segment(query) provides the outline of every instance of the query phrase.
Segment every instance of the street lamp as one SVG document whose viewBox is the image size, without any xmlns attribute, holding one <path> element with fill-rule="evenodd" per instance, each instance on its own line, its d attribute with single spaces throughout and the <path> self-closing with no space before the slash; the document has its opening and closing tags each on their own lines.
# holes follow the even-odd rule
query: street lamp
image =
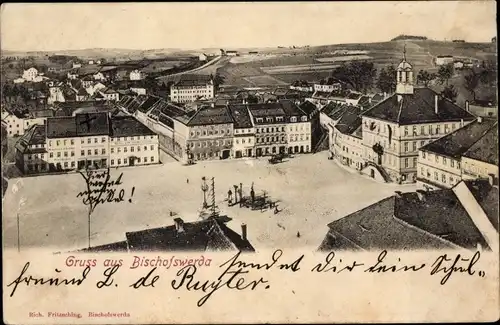
<svg viewBox="0 0 500 325">
<path fill-rule="evenodd" d="M 206 192 L 207 192 L 209 188 L 208 189 L 208 184 L 206 182 L 206 178 L 204 177 L 202 177 L 202 180 L 203 182 L 201 186 L 201 189 L 203 193 L 203 208 L 207 208 L 208 206 L 206 199 Z"/>
</svg>

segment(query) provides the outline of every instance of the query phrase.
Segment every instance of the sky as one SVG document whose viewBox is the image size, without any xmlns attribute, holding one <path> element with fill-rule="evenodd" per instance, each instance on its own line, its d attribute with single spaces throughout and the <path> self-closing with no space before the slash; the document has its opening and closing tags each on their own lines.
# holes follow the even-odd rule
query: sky
<svg viewBox="0 0 500 325">
<path fill-rule="evenodd" d="M 429 1 L 339 2 L 276 2 L 260 3 L 244 2 L 224 3 L 220 2 L 204 3 L 138 3 L 44 4 L 40 3 L 22 4 L 2 4 L 0 20 L 0 38 L 2 50 L 39 51 L 69 50 L 93 48 L 148 49 L 173 48 L 187 49 L 206 48 L 227 48 L 317 45 L 387 41 L 400 34 L 421 35 L 437 40 L 463 39 L 473 42 L 489 42 L 496 33 L 496 5 L 494 1 Z"/>
</svg>

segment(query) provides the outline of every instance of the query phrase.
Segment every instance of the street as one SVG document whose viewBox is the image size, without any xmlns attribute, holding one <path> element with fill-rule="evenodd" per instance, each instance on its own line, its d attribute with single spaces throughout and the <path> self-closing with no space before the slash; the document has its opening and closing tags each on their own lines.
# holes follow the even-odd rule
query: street
<svg viewBox="0 0 500 325">
<path fill-rule="evenodd" d="M 96 207 L 91 218 L 91 246 L 125 240 L 125 232 L 170 225 L 177 216 L 187 221 L 196 221 L 203 202 L 202 177 L 215 178 L 216 202 L 222 213 L 234 219 L 227 224 L 236 232 L 241 233 L 241 223 L 247 223 L 249 240 L 257 250 L 264 248 L 294 248 L 306 246 L 316 250 L 328 229 L 326 224 L 393 194 L 395 190 L 408 191 L 415 190 L 413 185 L 400 187 L 394 184 L 383 184 L 346 170 L 327 158 L 327 152 L 298 156 L 274 165 L 269 164 L 266 158 L 246 160 L 233 160 L 201 162 L 191 166 L 182 166 L 179 162 L 169 161 L 157 166 L 131 167 L 111 170 L 111 178 L 116 178 L 123 172 L 120 187 L 125 193 L 123 202 L 101 204 Z M 77 197 L 78 193 L 86 190 L 86 184 L 81 174 L 68 174 L 11 179 L 4 201 L 3 233 L 5 247 L 17 248 L 17 214 L 19 213 L 21 251 L 29 247 L 51 247 L 54 252 L 85 248 L 88 244 L 88 207 L 82 203 L 82 197 Z M 238 205 L 227 207 L 227 191 L 242 182 L 244 195 L 249 195 L 252 182 L 257 196 L 265 190 L 270 199 L 278 202 L 279 213 L 275 214 L 273 209 L 253 211 Z M 24 197 L 24 204 L 19 204 Z"/>
</svg>

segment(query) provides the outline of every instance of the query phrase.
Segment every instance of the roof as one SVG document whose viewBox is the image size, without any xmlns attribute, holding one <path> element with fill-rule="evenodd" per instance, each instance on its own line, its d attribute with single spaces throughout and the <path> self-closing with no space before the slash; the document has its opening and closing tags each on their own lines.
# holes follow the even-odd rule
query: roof
<svg viewBox="0 0 500 325">
<path fill-rule="evenodd" d="M 459 158 L 488 133 L 488 131 L 492 128 L 496 130 L 498 124 L 496 120 L 483 118 L 482 122 L 480 124 L 477 120 L 462 127 L 449 134 L 423 146 L 421 150 L 427 151 L 446 156 L 454 158 Z M 485 150 L 490 150 L 493 148 L 485 148 Z M 478 149 L 482 149 L 479 145 Z M 497 148 L 496 144 L 494 147 Z"/>
<path fill-rule="evenodd" d="M 413 69 L 412 65 L 408 62 L 406 60 L 402 60 L 399 64 L 397 68 L 399 70 L 406 70 L 411 69 L 409 70 Z"/>
<path fill-rule="evenodd" d="M 489 129 L 489 131 L 468 149 L 464 154 L 464 156 L 473 159 L 493 164 L 498 166 L 498 123 L 495 123 L 495 126 Z M 483 117 L 483 124 L 485 120 Z"/>
<path fill-rule="evenodd" d="M 201 85 L 206 85 L 206 84 L 211 82 L 211 80 L 212 80 L 210 75 L 194 75 L 184 74 L 186 75 L 181 75 L 180 79 L 176 82 L 175 82 L 173 86 L 181 87 L 185 87 Z"/>
<path fill-rule="evenodd" d="M 422 192 L 422 198 L 415 192 L 402 193 L 387 198 L 329 224 L 330 231 L 319 249 L 341 249 L 345 244 L 347 249 L 352 246 L 363 249 L 436 249 L 457 247 L 475 249 L 478 244 L 488 247 L 484 238 L 452 189 L 445 189 L 436 191 Z M 490 186 L 488 181 L 482 180 L 464 181 L 498 232 L 498 203 L 494 200 L 498 198 L 498 188 Z M 340 237 L 340 241 L 335 240 Z"/>
<path fill-rule="evenodd" d="M 470 120 L 476 118 L 471 114 L 450 101 L 441 97 L 435 92 L 428 88 L 415 88 L 413 94 L 397 95 L 396 94 L 377 104 L 370 109 L 364 112 L 363 116 L 374 118 L 404 125 L 423 123 L 431 123 L 451 121 Z M 435 112 L 435 96 L 439 96 L 438 103 L 438 113 Z M 402 98 L 401 102 L 398 102 L 398 95 Z"/>
<path fill-rule="evenodd" d="M 46 152 L 45 148 L 38 148 L 32 149 L 28 146 L 35 145 L 43 145 L 46 143 L 45 130 L 45 125 L 32 125 L 16 143 L 15 148 L 21 152 L 27 154 L 32 153 L 36 153 L 33 151 Z"/>
<path fill-rule="evenodd" d="M 239 105 L 229 105 L 228 107 L 232 117 L 234 121 L 234 128 L 249 128 L 253 127 L 252 121 L 247 107 L 246 105 L 241 104 Z"/>
<path fill-rule="evenodd" d="M 143 124 L 137 120 L 132 116 L 118 116 L 116 115 L 111 118 L 110 125 L 111 123 L 110 131 L 110 135 L 114 137 L 142 136 L 151 135 L 155 135 L 155 133 Z"/>
<path fill-rule="evenodd" d="M 338 122 L 335 127 L 338 131 L 344 134 L 352 134 L 357 129 L 361 126 L 362 122 L 360 115 L 361 109 L 355 106 L 346 106 L 343 108 L 343 112 Z"/>
<path fill-rule="evenodd" d="M 229 250 L 254 251 L 254 249 L 248 240 L 243 240 L 239 235 L 229 228 L 224 222 L 214 218 L 210 218 L 206 220 L 188 223 L 183 223 L 183 231 L 178 231 L 175 225 L 165 227 L 126 233 L 127 240 L 131 251 L 188 251 Z"/>
<path fill-rule="evenodd" d="M 316 105 L 308 101 L 304 101 L 303 103 L 299 105 L 299 108 L 308 115 L 309 115 L 315 112 L 317 109 Z"/>
<path fill-rule="evenodd" d="M 192 118 L 188 121 L 187 125 L 191 126 L 202 125 L 227 124 L 234 122 L 229 111 L 226 106 L 219 106 L 215 107 L 208 106 L 201 108 L 192 116 Z"/>
<path fill-rule="evenodd" d="M 57 138 L 68 137 L 83 136 L 106 135 L 109 133 L 109 121 L 107 113 L 86 113 L 84 114 L 77 114 L 74 116 L 50 118 L 47 119 L 47 138 Z"/>
</svg>

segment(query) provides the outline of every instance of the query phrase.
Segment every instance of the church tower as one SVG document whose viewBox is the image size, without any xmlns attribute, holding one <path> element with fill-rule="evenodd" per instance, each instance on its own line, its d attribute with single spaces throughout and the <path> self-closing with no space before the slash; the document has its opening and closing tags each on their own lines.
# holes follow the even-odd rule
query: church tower
<svg viewBox="0 0 500 325">
<path fill-rule="evenodd" d="M 397 68 L 396 77 L 397 84 L 396 87 L 396 93 L 399 95 L 409 94 L 413 94 L 414 90 L 414 83 L 413 68 L 411 64 L 406 61 L 406 45 L 405 43 L 403 53 L 403 59 Z"/>
</svg>

